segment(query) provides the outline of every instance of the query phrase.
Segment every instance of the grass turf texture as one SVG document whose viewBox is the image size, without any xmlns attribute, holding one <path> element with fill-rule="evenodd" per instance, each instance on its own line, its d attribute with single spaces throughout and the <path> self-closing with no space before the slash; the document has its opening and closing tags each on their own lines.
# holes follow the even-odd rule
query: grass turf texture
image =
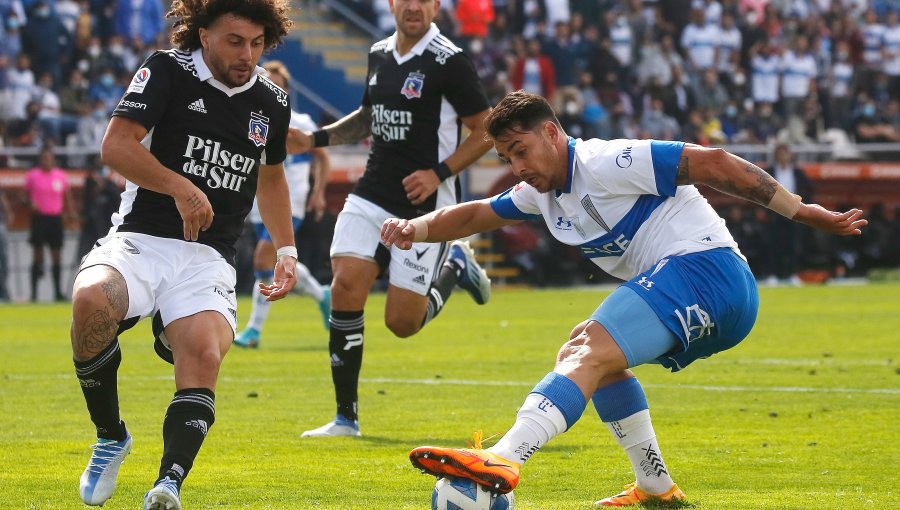
<svg viewBox="0 0 900 510">
<path fill-rule="evenodd" d="M 412 447 L 429 444 L 463 447 L 472 430 L 483 429 L 486 435 L 505 432 L 529 389 L 552 368 L 557 349 L 573 325 L 589 315 L 608 291 L 596 290 L 496 291 L 490 304 L 480 308 L 459 291 L 438 319 L 417 336 L 404 340 L 393 338 L 382 323 L 384 295 L 370 298 L 360 398 L 362 438 L 300 439 L 300 432 L 324 424 L 334 413 L 326 338 L 314 302 L 294 296 L 274 306 L 257 352 L 233 348 L 224 361 L 217 393 L 217 420 L 186 483 L 182 500 L 186 509 L 427 509 L 434 479 L 415 472 L 405 456 Z M 696 509 L 900 509 L 900 358 L 900 284 L 875 284 L 855 287 L 763 288 L 758 324 L 743 345 L 672 375 L 656 365 L 635 369 L 646 390 L 663 453 L 672 474 Z M 5 305 L 0 308 L 0 480 L 2 509 L 84 509 L 77 494 L 78 478 L 89 456 L 93 430 L 70 362 L 68 305 Z M 626 458 L 589 405 L 580 422 L 540 451 L 525 467 L 516 495 L 518 510 L 584 509 L 634 479 Z M 161 421 L 174 390 L 171 368 L 153 354 L 148 320 L 123 336 L 119 387 L 123 415 L 135 439 L 134 448 L 120 472 L 117 492 L 103 509 L 135 509 L 155 478 L 162 447 Z M 240 307 L 242 324 L 250 309 L 246 297 Z"/>
</svg>

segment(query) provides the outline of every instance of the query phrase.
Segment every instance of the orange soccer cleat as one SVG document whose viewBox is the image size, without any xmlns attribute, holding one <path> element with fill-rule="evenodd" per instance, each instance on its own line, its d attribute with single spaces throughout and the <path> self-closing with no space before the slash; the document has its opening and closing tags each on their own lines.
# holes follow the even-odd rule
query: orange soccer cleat
<svg viewBox="0 0 900 510">
<path fill-rule="evenodd" d="M 686 498 L 684 494 L 675 483 L 667 492 L 660 494 L 650 494 L 639 488 L 635 482 L 625 486 L 625 490 L 619 494 L 601 500 L 594 503 L 596 507 L 611 506 L 617 507 L 628 506 L 632 506 L 647 502 L 652 502 L 661 503 L 669 502 L 673 503 L 682 501 Z"/>
<path fill-rule="evenodd" d="M 476 432 L 474 449 L 459 449 L 424 446 L 413 449 L 409 455 L 410 460 L 415 467 L 438 477 L 445 476 L 467 478 L 494 491 L 501 493 L 509 493 L 515 488 L 519 481 L 519 474 L 520 464 L 503 458 L 483 448 L 481 444 L 481 434 Z"/>
</svg>

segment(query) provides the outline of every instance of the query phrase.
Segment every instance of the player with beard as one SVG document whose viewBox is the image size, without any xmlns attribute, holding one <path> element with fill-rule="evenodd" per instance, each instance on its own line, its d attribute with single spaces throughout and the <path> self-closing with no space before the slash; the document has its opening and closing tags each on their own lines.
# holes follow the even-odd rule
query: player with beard
<svg viewBox="0 0 900 510">
<path fill-rule="evenodd" d="M 278 45 L 290 28 L 286 0 L 175 0 L 167 16 L 175 19 L 171 50 L 154 52 L 141 66 L 115 110 L 101 146 L 102 161 L 127 179 L 126 188 L 110 231 L 83 260 L 74 283 L 71 337 L 75 368 L 98 439 L 82 477 L 78 491 L 86 505 L 103 505 L 113 494 L 120 465 L 132 447 L 132 437 L 120 416 L 116 374 L 122 357 L 117 336 L 144 318 L 152 317 L 156 353 L 174 365 L 175 393 L 162 421 L 163 452 L 156 481 L 143 498 L 144 510 L 179 510 L 182 485 L 215 419 L 215 391 L 219 367 L 234 338 L 236 323 L 234 248 L 255 196 L 259 198 L 260 212 L 277 250 L 273 283 L 260 289 L 271 300 L 280 299 L 294 287 L 296 258 L 288 190 L 283 165 L 290 110 L 287 94 L 259 74 L 257 64 L 264 50 Z"/>
<path fill-rule="evenodd" d="M 470 59 L 432 23 L 440 6 L 440 0 L 388 0 L 396 22 L 397 32 L 372 46 L 368 58 L 367 86 L 359 109 L 321 130 L 310 132 L 292 130 L 288 142 L 292 152 L 303 152 L 313 147 L 353 143 L 372 135 L 373 141 L 365 172 L 349 196 L 338 218 L 330 252 L 333 271 L 329 351 L 337 403 L 337 418 L 321 427 L 303 432 L 303 436 L 360 436 L 358 420 L 358 382 L 364 344 L 364 306 L 374 281 L 387 268 L 390 276 L 385 313 L 385 324 L 397 337 L 409 337 L 438 315 L 457 283 L 481 305 L 489 300 L 490 282 L 467 243 L 457 242 L 448 247 L 446 243 L 420 243 L 409 252 L 383 247 L 379 242 L 381 223 L 390 216 L 411 218 L 457 202 L 460 191 L 457 174 L 481 157 L 490 147 L 484 136 L 483 120 L 490 110 L 486 95 Z M 472 131 L 464 140 L 460 134 L 463 124 Z"/>
</svg>

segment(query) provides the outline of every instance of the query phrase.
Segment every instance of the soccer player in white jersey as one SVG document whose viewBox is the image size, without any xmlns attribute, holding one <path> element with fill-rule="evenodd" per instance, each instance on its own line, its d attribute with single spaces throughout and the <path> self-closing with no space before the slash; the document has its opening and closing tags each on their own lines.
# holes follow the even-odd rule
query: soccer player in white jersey
<svg viewBox="0 0 900 510">
<path fill-rule="evenodd" d="M 840 236 L 858 234 L 866 222 L 857 208 L 840 214 L 801 201 L 755 165 L 722 150 L 682 143 L 645 140 L 575 140 L 565 134 L 547 101 L 519 90 L 506 96 L 484 121 L 499 155 L 523 182 L 493 198 L 447 207 L 413 220 L 388 218 L 382 228 L 383 243 L 407 249 L 413 242 L 449 240 L 542 216 L 553 236 L 563 243 L 579 247 L 588 258 L 610 274 L 625 280 L 588 319 L 576 325 L 558 354 L 556 366 L 528 395 L 511 429 L 491 449 L 462 449 L 418 447 L 409 454 L 414 465 L 435 475 L 465 477 L 499 492 L 510 492 L 518 483 L 520 466 L 553 437 L 567 430 L 580 418 L 589 399 L 631 461 L 637 480 L 623 492 L 597 502 L 597 506 L 628 506 L 654 499 L 668 501 L 685 499 L 683 493 L 670 477 L 651 423 L 646 396 L 629 367 L 656 362 L 676 372 L 696 360 L 736 346 L 749 332 L 756 319 L 758 299 L 754 276 L 722 220 L 692 184 L 701 183 L 767 207 L 794 220 Z M 645 470 L 641 463 L 652 462 L 654 470 Z"/>
<path fill-rule="evenodd" d="M 295 234 L 300 227 L 307 211 L 313 212 L 317 221 L 322 218 L 325 208 L 325 191 L 330 170 L 330 160 L 325 149 L 315 148 L 304 154 L 289 155 L 285 163 L 285 173 L 290 191 L 293 226 Z M 270 284 L 273 279 L 272 261 L 275 257 L 275 247 L 259 213 L 258 204 L 255 200 L 248 218 L 256 231 L 257 243 L 254 255 L 255 288 Z M 251 312 L 246 328 L 235 337 L 234 343 L 240 347 L 255 348 L 259 346 L 261 332 L 270 311 L 271 303 L 263 294 L 255 292 Z M 296 267 L 297 284 L 294 288 L 295 292 L 312 297 L 317 302 L 327 330 L 330 311 L 330 290 L 319 283 L 304 264 L 297 260 Z M 262 66 L 267 72 L 268 79 L 287 93 L 291 74 L 282 62 L 273 59 Z M 292 111 L 290 126 L 297 129 L 314 130 L 318 127 L 308 115 Z M 310 174 L 312 170 L 314 186 L 310 194 Z"/>
<path fill-rule="evenodd" d="M 103 505 L 113 495 L 120 466 L 134 442 L 119 413 L 118 370 L 122 357 L 118 336 L 144 318 L 152 317 L 156 353 L 174 365 L 174 394 L 162 422 L 162 455 L 155 481 L 143 500 L 143 510 L 181 510 L 180 491 L 215 420 L 217 379 L 222 361 L 232 343 L 236 327 L 234 249 L 255 196 L 277 248 L 273 283 L 259 290 L 271 300 L 280 299 L 292 289 L 297 255 L 291 224 L 290 197 L 283 166 L 290 115 L 288 95 L 261 75 L 257 64 L 264 50 L 276 46 L 291 28 L 287 0 L 175 0 L 167 17 L 174 18 L 173 49 L 155 52 L 144 61 L 113 113 L 101 147 L 103 162 L 126 178 L 126 187 L 110 231 L 82 261 L 73 286 L 71 339 L 75 370 L 98 440 L 80 480 L 79 494 L 86 505 Z M 172 387 L 170 380 L 151 384 Z"/>
</svg>

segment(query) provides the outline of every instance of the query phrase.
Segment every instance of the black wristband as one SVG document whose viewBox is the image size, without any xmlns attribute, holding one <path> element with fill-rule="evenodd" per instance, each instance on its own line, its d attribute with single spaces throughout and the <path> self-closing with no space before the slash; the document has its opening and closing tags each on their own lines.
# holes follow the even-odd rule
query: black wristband
<svg viewBox="0 0 900 510">
<path fill-rule="evenodd" d="M 327 131 L 323 129 L 312 132 L 313 142 L 313 147 L 325 147 L 329 145 L 329 135 Z"/>
<path fill-rule="evenodd" d="M 440 181 L 444 181 L 448 178 L 454 175 L 450 168 L 445 162 L 442 162 L 432 169 L 438 177 Z"/>
</svg>

